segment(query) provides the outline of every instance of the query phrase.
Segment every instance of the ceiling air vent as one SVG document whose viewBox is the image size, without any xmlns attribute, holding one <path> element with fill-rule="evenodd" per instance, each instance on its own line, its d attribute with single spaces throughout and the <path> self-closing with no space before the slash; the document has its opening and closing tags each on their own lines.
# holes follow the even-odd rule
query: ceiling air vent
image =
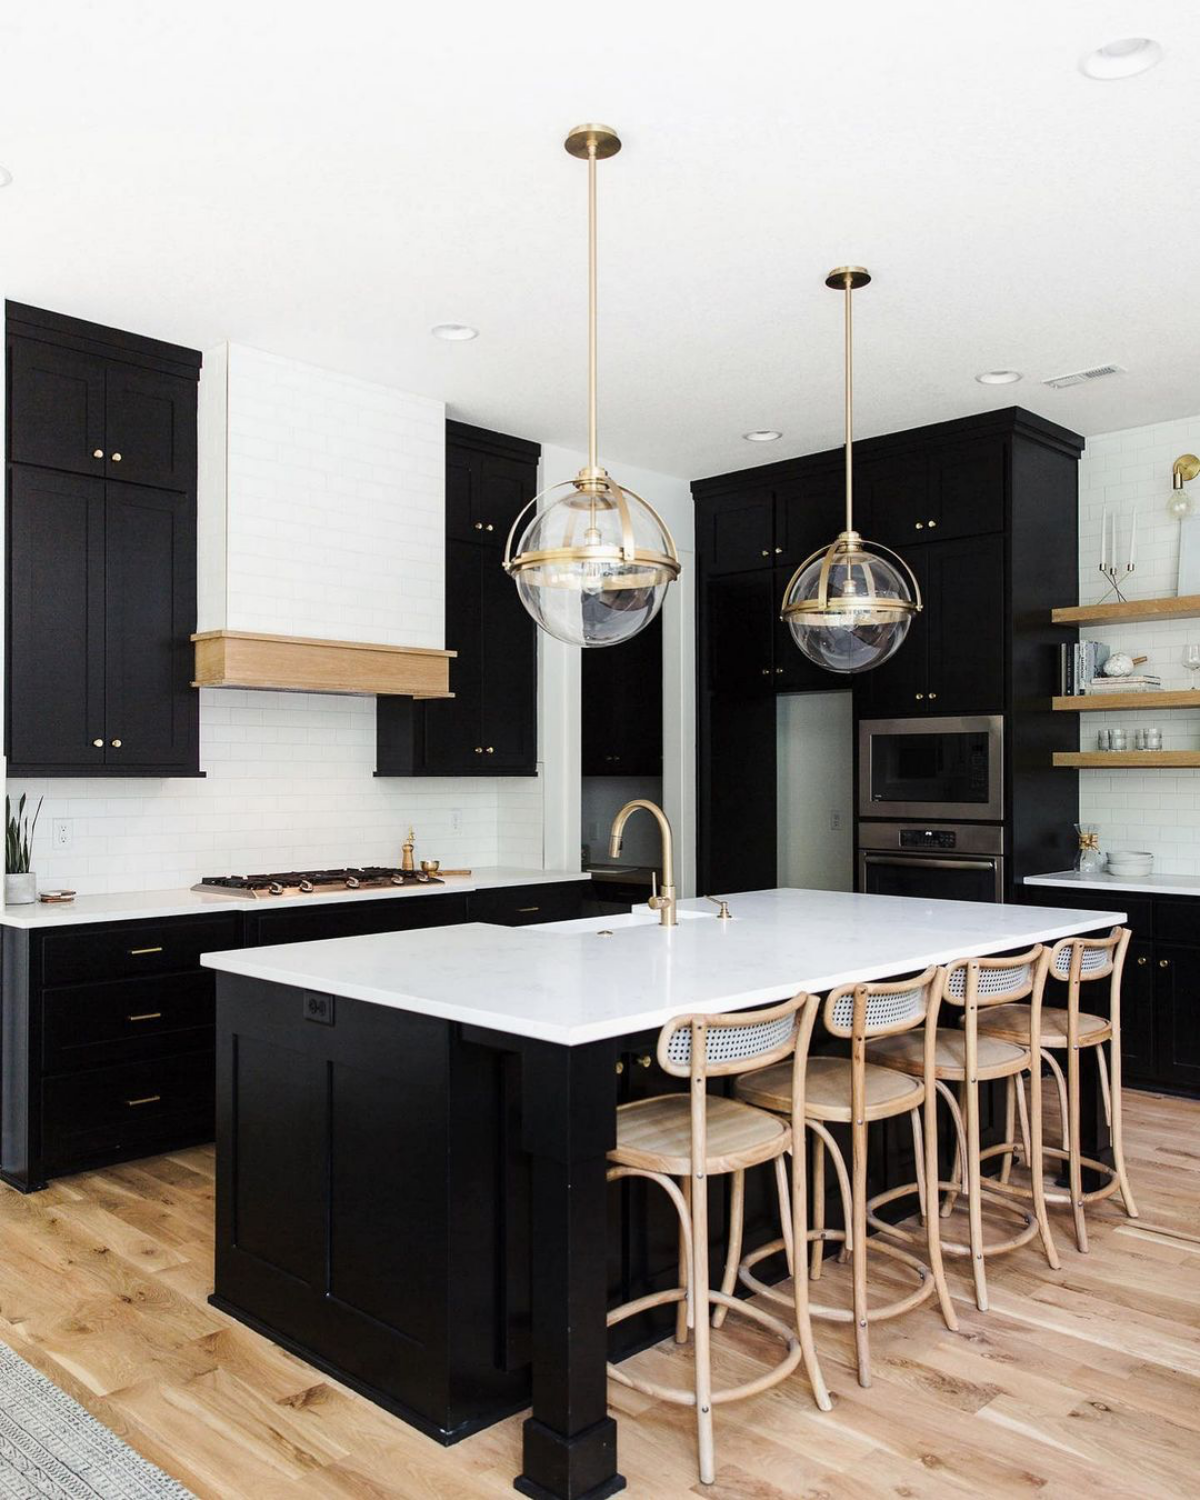
<svg viewBox="0 0 1200 1500">
<path fill-rule="evenodd" d="M 1079 371 L 1062 375 L 1045 380 L 1042 384 L 1055 389 L 1063 389 L 1081 385 L 1085 383 L 1124 372 L 1124 367 L 1114 363 L 1109 363 L 1092 367 Z"/>
</svg>

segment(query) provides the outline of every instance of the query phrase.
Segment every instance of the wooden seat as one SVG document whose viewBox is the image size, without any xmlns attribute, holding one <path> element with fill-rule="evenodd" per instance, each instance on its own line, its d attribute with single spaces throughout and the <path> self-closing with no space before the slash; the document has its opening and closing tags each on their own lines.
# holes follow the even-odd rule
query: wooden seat
<svg viewBox="0 0 1200 1500">
<path fill-rule="evenodd" d="M 988 1310 L 985 1258 L 1021 1248 L 1040 1233 L 1050 1266 L 1058 1267 L 1040 1174 L 1034 1177 L 1032 1188 L 1034 1214 L 1028 1215 L 1008 1182 L 1015 1153 L 1015 1106 L 1017 1086 L 1025 1071 L 1030 1071 L 1038 1116 L 1032 1148 L 1026 1143 L 1026 1159 L 1040 1160 L 1040 1067 L 1034 1066 L 1030 1034 L 1036 1039 L 1043 1011 L 1041 1001 L 1051 960 L 1050 952 L 1040 945 L 1020 955 L 955 960 L 941 971 L 941 992 L 947 1005 L 962 1008 L 962 1028 L 939 1028 L 932 1037 L 901 1033 L 869 1039 L 865 1051 L 872 1062 L 903 1075 L 925 1076 L 927 1067 L 933 1070 L 927 1086 L 945 1101 L 958 1142 L 951 1180 L 939 1181 L 931 1170 L 923 1180 L 918 1160 L 916 1180 L 878 1193 L 868 1202 L 868 1224 L 881 1233 L 889 1228 L 879 1211 L 897 1200 L 916 1193 L 928 1217 L 948 1216 L 962 1196 L 966 1201 L 968 1224 L 967 1243 L 945 1240 L 942 1250 L 970 1260 L 978 1309 Z M 1006 1123 L 1003 1143 L 982 1148 L 979 1085 L 991 1079 L 1008 1079 Z M 1021 1226 L 1005 1239 L 983 1238 L 983 1202 L 1016 1214 Z M 989 1034 L 988 1017 L 1014 1011 L 1024 1016 L 1024 1038 L 1009 1039 L 1005 1034 Z M 983 1177 L 983 1162 L 995 1154 L 1003 1157 L 1000 1178 Z M 911 1244 L 917 1241 L 913 1231 L 895 1227 L 889 1231 Z M 1027 996 L 1031 1004 L 1017 1004 Z"/>
<path fill-rule="evenodd" d="M 688 1092 L 629 1102 L 617 1109 L 616 1146 L 609 1153 L 608 1181 L 637 1177 L 655 1183 L 670 1199 L 679 1218 L 679 1285 L 619 1305 L 608 1312 L 609 1326 L 661 1306 L 676 1305 L 676 1342 L 694 1341 L 695 1364 L 692 1390 L 666 1386 L 610 1364 L 609 1379 L 654 1398 L 695 1408 L 700 1480 L 709 1485 L 715 1480 L 713 1410 L 718 1405 L 752 1396 L 783 1381 L 803 1362 L 817 1405 L 826 1412 L 832 1406 L 815 1352 L 805 1277 L 794 1278 L 786 1322 L 762 1307 L 733 1295 L 741 1252 L 746 1170 L 767 1163 L 773 1164 L 783 1238 L 789 1242 L 808 1243 L 806 1160 L 803 1148 L 787 1158 L 795 1131 L 803 1131 L 802 1104 L 789 1104 L 786 1119 L 706 1090 L 709 1077 L 731 1077 L 774 1065 L 802 1083 L 802 1067 L 820 1000 L 804 994 L 769 1009 L 723 1015 L 676 1016 L 658 1035 L 657 1062 L 668 1076 L 689 1080 Z M 783 1359 L 740 1384 L 714 1389 L 709 1334 L 730 1314 L 749 1319 L 785 1344 Z M 731 1224 L 729 1248 L 720 1291 L 710 1285 L 708 1199 L 710 1177 L 731 1173 Z"/>
<path fill-rule="evenodd" d="M 808 1059 L 805 1086 L 805 1108 L 807 1116 L 829 1122 L 848 1123 L 851 1119 L 851 1061 L 845 1058 L 816 1056 Z M 868 1064 L 863 1068 L 866 1105 L 865 1119 L 870 1122 L 909 1112 L 922 1102 L 923 1085 L 916 1079 L 883 1067 Z M 742 1077 L 736 1085 L 737 1096 L 748 1103 L 786 1115 L 791 1111 L 791 1065 L 778 1065 Z M 921 1038 L 913 1034 L 919 1051 Z"/>
<path fill-rule="evenodd" d="M 609 1154 L 609 1161 L 678 1177 L 691 1177 L 691 1101 L 688 1095 L 675 1094 L 643 1099 L 621 1107 L 617 1117 L 617 1145 Z M 712 1096 L 707 1103 L 707 1136 L 704 1167 L 708 1175 L 717 1175 L 745 1169 L 779 1157 L 790 1145 L 790 1129 L 784 1121 L 735 1100 Z M 771 1070 L 787 1076 L 790 1088 L 791 1062 L 786 1062 Z"/>
<path fill-rule="evenodd" d="M 979 1030 L 993 1038 L 1003 1038 L 1029 1048 L 1030 1012 L 1028 1006 L 1018 1003 L 999 1006 L 979 1017 Z M 1043 1007 L 1041 1014 L 1040 1043 L 1042 1047 L 1065 1048 L 1068 1044 L 1069 1010 Z M 1095 1045 L 1111 1036 L 1111 1024 L 1105 1017 L 1080 1012 L 1078 1018 L 1079 1039 L 1082 1045 Z"/>
<path fill-rule="evenodd" d="M 924 1073 L 924 1040 L 913 1032 L 868 1042 L 867 1058 L 881 1065 L 884 1071 L 895 1070 L 918 1077 Z M 1030 1058 L 1029 1044 L 1022 1046 L 999 1037 L 981 1037 L 978 1042 L 976 1078 L 983 1080 L 1006 1077 L 1028 1067 Z M 937 1077 L 949 1081 L 962 1081 L 966 1076 L 966 1037 L 963 1031 L 939 1028 L 936 1035 L 935 1066 Z"/>
</svg>

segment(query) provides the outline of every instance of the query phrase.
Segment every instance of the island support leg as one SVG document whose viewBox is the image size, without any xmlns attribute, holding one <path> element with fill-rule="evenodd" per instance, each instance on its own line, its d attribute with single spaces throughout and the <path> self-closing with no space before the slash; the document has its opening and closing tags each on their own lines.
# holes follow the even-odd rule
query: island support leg
<svg viewBox="0 0 1200 1500">
<path fill-rule="evenodd" d="M 516 1490 L 537 1500 L 602 1500 L 625 1488 L 625 1479 L 617 1472 L 616 1423 L 607 1412 L 607 1153 L 615 1143 L 614 1047 L 609 1042 L 570 1047 L 531 1041 L 523 1049 L 522 1088 L 523 1146 L 532 1159 L 532 1416 L 524 1422 L 522 1473 L 515 1481 Z"/>
</svg>

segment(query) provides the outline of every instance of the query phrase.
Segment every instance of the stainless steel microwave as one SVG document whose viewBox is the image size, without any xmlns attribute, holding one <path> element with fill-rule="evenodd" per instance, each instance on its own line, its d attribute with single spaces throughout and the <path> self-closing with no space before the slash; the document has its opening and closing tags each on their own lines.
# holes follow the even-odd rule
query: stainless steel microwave
<svg viewBox="0 0 1200 1500">
<path fill-rule="evenodd" d="M 870 818 L 1001 821 L 1004 816 L 1003 721 L 999 716 L 931 717 L 859 721 L 858 816 Z"/>
</svg>

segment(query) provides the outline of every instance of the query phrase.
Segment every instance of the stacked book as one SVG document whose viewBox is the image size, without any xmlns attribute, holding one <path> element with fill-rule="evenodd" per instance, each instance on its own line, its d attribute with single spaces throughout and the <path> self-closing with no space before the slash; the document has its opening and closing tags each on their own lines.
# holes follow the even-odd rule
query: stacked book
<svg viewBox="0 0 1200 1500">
<path fill-rule="evenodd" d="M 1157 690 L 1161 688 L 1161 680 L 1157 675 L 1143 673 L 1119 677 L 1098 677 L 1091 680 L 1085 690 L 1088 694 L 1121 693 L 1131 693 Z"/>
<path fill-rule="evenodd" d="M 1100 670 L 1110 654 L 1110 648 L 1102 642 L 1090 640 L 1081 640 L 1074 645 L 1064 644 L 1059 646 L 1058 678 L 1060 696 L 1072 696 L 1090 691 L 1090 685 L 1101 679 Z"/>
</svg>

